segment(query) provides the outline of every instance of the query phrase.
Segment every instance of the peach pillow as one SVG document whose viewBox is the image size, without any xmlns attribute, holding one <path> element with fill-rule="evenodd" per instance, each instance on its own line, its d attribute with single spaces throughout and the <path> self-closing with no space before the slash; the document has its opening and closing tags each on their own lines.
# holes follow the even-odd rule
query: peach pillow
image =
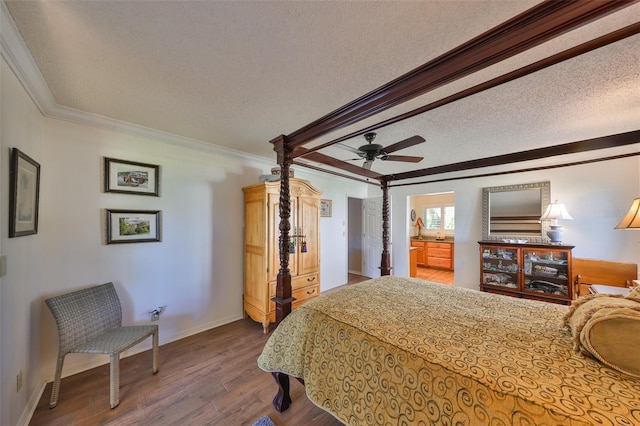
<svg viewBox="0 0 640 426">
<path fill-rule="evenodd" d="M 564 319 L 564 323 L 571 331 L 575 349 L 583 354 L 592 356 L 611 368 L 635 377 L 640 377 L 640 291 L 634 290 L 628 297 L 602 295 L 586 296 L 576 301 Z"/>
</svg>

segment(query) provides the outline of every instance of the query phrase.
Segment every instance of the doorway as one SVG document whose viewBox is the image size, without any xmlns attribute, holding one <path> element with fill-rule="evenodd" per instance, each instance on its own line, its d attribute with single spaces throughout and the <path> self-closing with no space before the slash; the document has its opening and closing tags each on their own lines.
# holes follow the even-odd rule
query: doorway
<svg viewBox="0 0 640 426">
<path fill-rule="evenodd" d="M 455 221 L 455 192 L 450 192 L 419 195 L 409 197 L 409 207 L 411 212 L 409 228 L 410 236 L 410 249 L 417 250 L 417 256 L 413 256 L 417 265 L 409 269 L 415 270 L 415 277 L 426 280 L 450 285 L 454 285 Z M 409 258 L 413 258 L 410 253 Z"/>
<path fill-rule="evenodd" d="M 380 277 L 380 266 L 383 243 L 382 238 L 382 197 L 359 199 L 348 197 L 348 272 L 370 278 Z"/>
<path fill-rule="evenodd" d="M 348 232 L 348 246 L 347 250 L 348 256 L 348 273 L 350 274 L 363 275 L 363 241 L 362 237 L 363 233 L 363 200 L 361 199 L 348 197 L 348 224 L 347 228 Z"/>
</svg>

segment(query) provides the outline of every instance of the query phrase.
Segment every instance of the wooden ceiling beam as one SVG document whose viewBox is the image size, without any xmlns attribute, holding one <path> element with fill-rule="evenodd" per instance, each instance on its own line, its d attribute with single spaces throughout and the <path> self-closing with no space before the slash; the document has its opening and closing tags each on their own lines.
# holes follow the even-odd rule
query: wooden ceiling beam
<svg viewBox="0 0 640 426">
<path fill-rule="evenodd" d="M 453 172 L 496 166 L 539 159 L 562 155 L 572 154 L 608 148 L 612 148 L 640 143 L 640 130 L 637 130 L 628 132 L 546 147 L 489 157 L 433 167 L 385 176 L 389 181 L 395 181 Z"/>
<path fill-rule="evenodd" d="M 294 149 L 330 132 L 350 125 L 414 98 L 443 85 L 468 75 L 541 44 L 560 35 L 632 4 L 635 0 L 589 1 L 583 0 L 561 1 L 547 0 L 429 62 L 332 112 L 285 137 L 289 149 Z"/>
<path fill-rule="evenodd" d="M 435 101 L 417 108 L 382 121 L 378 123 L 350 133 L 308 149 L 313 152 L 353 138 L 402 121 L 490 89 L 542 70 L 549 67 L 635 35 L 640 34 L 640 21 L 586 42 L 520 68 Z M 294 150 L 293 157 L 297 155 Z"/>
</svg>

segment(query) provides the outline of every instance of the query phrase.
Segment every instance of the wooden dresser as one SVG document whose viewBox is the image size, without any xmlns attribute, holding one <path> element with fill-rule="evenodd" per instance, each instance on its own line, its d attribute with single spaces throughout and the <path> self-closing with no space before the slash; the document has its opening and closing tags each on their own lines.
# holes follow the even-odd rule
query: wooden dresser
<svg viewBox="0 0 640 426">
<path fill-rule="evenodd" d="M 279 212 L 280 182 L 262 182 L 244 188 L 244 286 L 243 305 L 244 313 L 254 320 L 262 323 L 265 335 L 269 330 L 269 324 L 275 322 L 275 303 L 270 300 L 275 296 L 277 276 L 280 268 L 279 247 Z M 320 288 L 319 221 L 319 208 L 321 192 L 304 180 L 294 178 L 290 178 L 291 210 L 291 236 L 292 245 L 290 249 L 289 267 L 291 275 L 292 295 L 296 300 L 292 304 L 293 310 L 306 301 L 319 295 Z"/>
<path fill-rule="evenodd" d="M 480 241 L 480 289 L 485 292 L 496 293 L 513 297 L 531 299 L 561 304 L 570 304 L 573 298 L 572 265 L 572 252 L 573 246 L 567 245 L 535 244 L 517 244 L 494 241 Z"/>
</svg>

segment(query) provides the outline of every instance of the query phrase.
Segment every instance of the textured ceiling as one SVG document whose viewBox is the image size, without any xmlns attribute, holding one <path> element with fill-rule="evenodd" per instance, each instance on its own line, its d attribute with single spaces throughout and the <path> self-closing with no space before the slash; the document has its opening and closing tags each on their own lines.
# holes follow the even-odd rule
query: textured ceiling
<svg viewBox="0 0 640 426">
<path fill-rule="evenodd" d="M 536 1 L 258 1 L 11 1 L 6 5 L 58 105 L 274 159 L 270 139 L 291 132 L 497 25 L 534 5 Z M 640 36 L 635 36 L 483 93 L 380 130 L 376 142 L 385 146 L 417 133 L 428 142 L 394 154 L 424 156 L 421 168 L 639 129 L 640 125 Z M 636 4 L 536 48 L 432 92 L 376 118 L 343 130 L 344 134 L 437 99 L 640 20 L 640 4 Z M 376 162 L 373 169 L 385 174 L 414 169 L 400 163 Z M 332 146 L 321 152 L 344 159 L 353 158 L 353 154 Z M 366 143 L 362 137 L 345 143 L 355 147 Z M 334 133 L 316 143 L 340 136 Z"/>
</svg>

